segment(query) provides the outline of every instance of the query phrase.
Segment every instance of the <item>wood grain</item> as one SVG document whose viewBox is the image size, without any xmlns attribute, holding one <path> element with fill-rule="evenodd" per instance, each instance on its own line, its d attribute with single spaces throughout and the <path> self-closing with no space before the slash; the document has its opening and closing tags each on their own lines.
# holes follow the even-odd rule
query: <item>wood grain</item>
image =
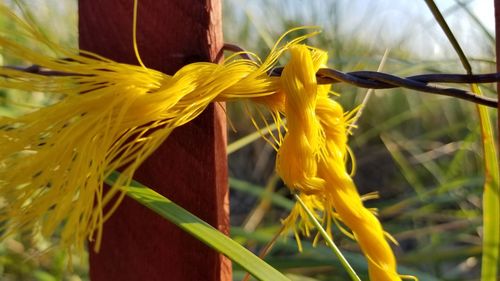
<svg viewBox="0 0 500 281">
<path fill-rule="evenodd" d="M 90 252 L 90 276 L 93 281 L 128 280 L 231 280 L 231 266 L 227 259 L 189 236 L 176 227 L 134 201 L 127 198 L 110 220 L 105 223 L 103 243 L 99 253 Z M 152 157 L 148 159 L 136 173 L 135 179 L 153 188 L 224 232 L 229 232 L 225 119 L 221 106 L 213 104 L 193 122 L 176 130 Z M 143 61 L 149 67 L 171 74 L 186 64 L 197 61 L 210 61 L 215 58 L 222 45 L 220 0 L 189 0 L 185 1 L 165 0 L 141 0 L 139 4 L 137 33 L 139 50 Z M 79 30 L 80 48 L 91 51 L 120 62 L 137 64 L 132 45 L 132 0 L 79 0 Z"/>
</svg>

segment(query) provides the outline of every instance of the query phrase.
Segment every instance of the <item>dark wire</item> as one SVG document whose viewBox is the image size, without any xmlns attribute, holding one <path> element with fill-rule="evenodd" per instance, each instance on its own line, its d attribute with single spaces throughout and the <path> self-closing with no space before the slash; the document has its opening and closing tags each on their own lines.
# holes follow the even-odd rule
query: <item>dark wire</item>
<svg viewBox="0 0 500 281">
<path fill-rule="evenodd" d="M 500 82 L 500 73 L 494 73 L 474 75 L 448 74 L 427 74 L 411 76 L 404 78 L 385 73 L 373 71 L 357 71 L 344 73 L 337 70 L 326 68 L 321 68 L 316 74 L 318 84 L 331 84 L 343 82 L 362 88 L 378 89 L 405 88 L 415 90 L 421 92 L 448 96 L 468 101 L 487 106 L 497 108 L 498 104 L 498 100 L 475 94 L 471 92 L 459 89 L 446 87 L 440 87 L 433 85 L 429 83 L 457 83 L 461 84 L 480 83 L 489 83 Z M 274 69 L 268 74 L 271 76 L 280 76 L 283 70 L 282 66 Z"/>
<path fill-rule="evenodd" d="M 344 73 L 330 68 L 322 68 L 316 73 L 318 84 L 323 84 L 346 83 L 363 88 L 377 89 L 406 88 L 421 92 L 448 96 L 495 108 L 498 108 L 498 100 L 484 96 L 480 96 L 468 91 L 454 88 L 440 87 L 433 85 L 429 83 L 456 83 L 460 84 L 481 83 L 491 83 L 500 82 L 500 73 L 494 73 L 474 75 L 464 74 L 427 74 L 411 76 L 404 78 L 385 73 L 373 71 L 357 71 Z M 53 76 L 82 75 L 48 70 L 43 69 L 36 65 L 25 68 L 13 67 L 4 67 L 12 69 L 44 75 Z M 269 76 L 280 76 L 283 70 L 281 66 L 270 71 Z"/>
</svg>

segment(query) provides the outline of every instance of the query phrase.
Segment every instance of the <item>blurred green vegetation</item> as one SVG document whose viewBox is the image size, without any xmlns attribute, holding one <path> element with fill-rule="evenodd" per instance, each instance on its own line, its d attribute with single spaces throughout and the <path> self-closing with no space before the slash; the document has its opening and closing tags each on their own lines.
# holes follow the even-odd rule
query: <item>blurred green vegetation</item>
<svg viewBox="0 0 500 281">
<path fill-rule="evenodd" d="M 378 91 L 372 95 L 349 142 L 356 158 L 357 170 L 355 179 L 361 194 L 378 191 L 381 198 L 367 202 L 368 206 L 377 208 L 384 226 L 401 244 L 395 247 L 402 273 L 415 274 L 422 280 L 478 280 L 481 258 L 481 211 L 483 172 L 479 125 L 474 105 L 448 98 L 398 89 Z M 376 4 L 388 1 L 275 1 L 267 0 L 249 1 L 225 0 L 224 5 L 224 27 L 225 41 L 234 43 L 264 58 L 277 37 L 291 28 L 304 25 L 314 25 L 324 29 L 322 33 L 308 40 L 308 44 L 329 51 L 330 59 L 329 66 L 342 71 L 376 70 L 386 49 L 391 49 L 383 71 L 401 76 L 433 72 L 463 73 L 460 63 L 442 34 L 432 30 L 436 26 L 424 4 L 415 6 L 421 10 L 407 22 L 392 22 L 383 17 L 398 8 Z M 286 216 L 293 201 L 287 190 L 274 174 L 274 150 L 262 140 L 257 140 L 229 155 L 232 236 L 251 250 L 259 252 L 280 228 L 280 220 Z M 88 280 L 86 256 L 72 256 L 76 262 L 72 272 L 66 267 L 67 253 L 57 250 L 44 253 L 45 241 L 25 234 L 0 244 L 0 280 Z M 344 269 L 322 242 L 315 248 L 305 240 L 303 253 L 299 253 L 291 235 L 289 239 L 279 239 L 265 259 L 272 265 L 288 274 L 292 280 L 348 280 Z M 484 23 L 478 21 L 470 4 L 478 1 L 457 1 L 452 2 L 444 11 L 447 18 L 466 21 L 470 29 L 458 28 L 455 33 L 466 32 L 478 49 L 470 59 L 476 73 L 495 72 L 494 40 Z M 72 47 L 76 46 L 76 1 L 32 1 L 28 4 L 48 36 Z M 228 104 L 228 117 L 236 132 L 229 129 L 229 144 L 254 132 L 242 104 Z M 335 230 L 334 239 L 362 279 L 367 279 L 365 262 L 355 242 Z M 341 94 L 337 99 L 349 111 L 361 103 L 367 90 L 341 84 L 332 86 L 334 91 Z M 11 100 L 19 101 L 19 93 L 0 91 L 0 115 L 16 114 L 16 109 L 8 105 Z M 241 280 L 245 273 L 235 266 L 234 280 Z M 490 95 L 496 92 L 490 84 L 482 90 Z M 21 63 L 3 58 L 5 64 Z M 42 93 L 22 97 L 31 100 Z M 467 53 L 470 44 L 462 46 Z M 425 38 L 426 27 L 430 37 Z M 404 15 L 409 11 L 396 11 Z"/>
<path fill-rule="evenodd" d="M 368 206 L 378 208 L 384 226 L 401 244 L 395 247 L 402 273 L 415 273 L 421 280 L 479 280 L 481 249 L 481 203 L 483 176 L 480 128 L 474 104 L 407 90 L 396 89 L 379 91 L 372 95 L 350 140 L 357 164 L 355 180 L 361 193 L 379 191 L 380 199 L 367 202 Z M 390 1 L 373 1 L 363 9 L 362 4 L 370 1 L 295 1 L 290 2 L 261 0 L 250 3 L 243 1 L 226 1 L 224 22 L 235 21 L 240 24 L 225 25 L 225 39 L 264 56 L 273 40 L 290 28 L 303 25 L 318 25 L 324 30 L 307 43 L 330 52 L 329 66 L 343 71 L 376 70 L 386 49 L 391 49 L 383 71 L 401 76 L 425 73 L 464 73 L 461 64 L 442 32 L 431 17 L 423 1 L 419 7 L 421 16 L 411 25 L 403 21 L 394 26 L 388 26 L 388 20 L 379 15 L 385 10 L 389 11 L 395 7 L 377 7 L 377 3 Z M 288 214 L 285 205 L 276 201 L 276 194 L 289 198 L 286 188 L 279 182 L 273 184 L 274 153 L 264 141 L 257 141 L 251 145 L 231 154 L 229 163 L 231 171 L 233 235 L 257 251 L 266 243 L 279 228 L 278 220 Z M 271 264 L 295 275 L 294 280 L 348 280 L 338 260 L 322 245 L 298 254 L 292 237 L 286 244 L 280 241 L 267 257 Z M 494 53 L 495 42 L 482 24 L 469 16 L 473 12 L 469 6 L 457 1 L 445 10 L 447 19 L 459 18 L 469 24 L 468 35 L 481 50 L 470 58 L 475 73 L 495 72 Z M 337 231 L 334 238 L 364 281 L 366 269 L 356 244 Z M 347 85 L 334 85 L 333 90 L 341 94 L 338 100 L 346 110 L 353 109 L 362 102 L 367 90 Z M 239 105 L 231 104 L 229 117 L 238 131 L 230 135 L 230 143 L 252 132 Z M 427 52 L 407 44 L 414 35 L 422 38 L 421 46 L 428 49 L 428 56 L 421 56 Z M 383 33 L 398 33 L 390 41 L 381 39 Z M 486 85 L 484 92 L 494 94 L 493 85 Z M 262 193 L 258 198 L 248 195 L 256 193 L 258 185 Z M 444 49 L 443 55 L 433 55 L 435 49 Z M 421 33 L 422 29 L 433 35 L 426 39 Z M 471 41 L 465 41 L 464 49 L 467 54 Z M 374 34 L 369 36 L 364 29 L 371 29 Z M 275 197 L 265 196 L 271 190 Z M 461 38 L 459 31 L 455 31 L 457 38 Z M 410 11 L 397 11 L 404 15 Z"/>
</svg>

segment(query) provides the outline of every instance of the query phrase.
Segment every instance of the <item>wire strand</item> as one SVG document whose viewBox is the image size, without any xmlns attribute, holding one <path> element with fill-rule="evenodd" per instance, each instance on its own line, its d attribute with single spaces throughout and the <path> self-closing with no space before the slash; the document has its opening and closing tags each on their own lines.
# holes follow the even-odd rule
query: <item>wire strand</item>
<svg viewBox="0 0 500 281">
<path fill-rule="evenodd" d="M 345 83 L 363 88 L 372 89 L 382 89 L 405 88 L 425 93 L 448 96 L 483 105 L 490 107 L 497 108 L 498 103 L 497 99 L 477 95 L 471 92 L 456 88 L 437 86 L 432 84 L 439 83 L 445 83 L 466 84 L 477 83 L 479 84 L 500 82 L 500 73 L 474 74 L 425 74 L 406 77 L 400 77 L 386 73 L 374 71 L 365 71 L 343 72 L 329 68 L 322 68 L 316 73 L 318 84 L 326 84 Z M 82 74 L 65 73 L 42 68 L 36 65 L 26 67 L 2 66 L 6 68 L 37 74 L 51 76 L 66 76 L 71 75 L 86 76 Z M 273 76 L 280 76 L 284 67 L 276 67 L 267 74 Z"/>
<path fill-rule="evenodd" d="M 400 77 L 390 74 L 374 71 L 357 71 L 344 73 L 340 71 L 328 68 L 322 68 L 317 73 L 317 80 L 319 84 L 347 83 L 361 88 L 380 89 L 405 88 L 414 90 L 420 92 L 448 96 L 468 101 L 487 106 L 496 108 L 498 104 L 498 100 L 491 98 L 480 96 L 468 91 L 460 89 L 447 87 L 438 87 L 430 83 L 456 83 L 460 84 L 481 83 L 489 83 L 500 82 L 500 73 L 492 73 L 475 75 L 469 74 L 427 74 L 404 77 Z M 268 75 L 275 76 L 280 76 L 283 69 L 281 66 L 272 70 Z"/>
</svg>

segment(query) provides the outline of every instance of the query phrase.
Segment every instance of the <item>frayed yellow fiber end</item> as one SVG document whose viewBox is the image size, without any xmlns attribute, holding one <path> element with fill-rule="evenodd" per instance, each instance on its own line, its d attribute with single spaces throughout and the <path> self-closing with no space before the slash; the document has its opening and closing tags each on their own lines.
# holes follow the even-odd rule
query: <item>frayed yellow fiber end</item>
<svg viewBox="0 0 500 281">
<path fill-rule="evenodd" d="M 326 53 L 300 45 L 291 47 L 291 61 L 285 66 L 281 78 L 284 114 L 287 119 L 287 132 L 281 146 L 278 150 L 277 171 L 284 181 L 294 192 L 298 192 L 305 204 L 329 232 L 331 220 L 338 219 L 352 231 L 368 261 L 370 280 L 402 280 L 396 270 L 396 262 L 381 225 L 373 213 L 363 205 L 362 200 L 345 166 L 345 160 L 348 156 L 347 139 L 350 115 L 344 113 L 342 107 L 328 97 L 329 87 L 317 86 L 315 74 L 321 65 L 326 62 Z M 297 238 L 299 232 L 309 237 L 314 226 L 300 206 L 293 209 L 289 217 L 284 220 L 286 229 L 292 229 Z"/>
<path fill-rule="evenodd" d="M 279 78 L 267 76 L 267 71 L 271 69 L 283 52 L 311 35 L 302 36 L 284 44 L 280 43 L 275 46 L 267 59 L 260 63 L 236 58 L 221 65 L 209 63 L 194 63 L 186 66 L 171 76 L 144 67 L 121 64 L 81 50 L 69 50 L 56 45 L 45 38 L 39 32 L 4 6 L 0 4 L 0 16 L 13 23 L 15 28 L 11 30 L 0 30 L 0 46 L 4 55 L 54 71 L 66 73 L 62 76 L 47 76 L 4 67 L 0 68 L 0 88 L 42 92 L 59 97 L 58 102 L 15 118 L 0 117 L 0 196 L 6 203 L 0 210 L 0 221 L 5 229 L 4 236 L 20 231 L 40 232 L 46 237 L 52 237 L 57 230 L 60 235 L 59 246 L 83 251 L 86 239 L 95 240 L 96 251 L 101 239 L 103 223 L 112 213 L 123 196 L 120 187 L 128 185 L 138 167 L 169 135 L 175 128 L 189 122 L 202 112 L 208 104 L 214 101 L 226 101 L 271 96 L 279 89 Z M 114 185 L 105 193 L 103 181 L 116 169 L 123 171 Z M 33 42 L 36 49 L 31 49 L 18 43 L 24 41 Z M 51 55 L 41 54 L 38 49 L 49 49 Z"/>
<path fill-rule="evenodd" d="M 298 44 L 315 33 L 299 37 L 285 43 L 283 38 L 298 28 L 283 35 L 265 60 L 261 63 L 235 57 L 221 65 L 209 63 L 194 63 L 184 67 L 172 76 L 139 66 L 121 64 L 84 51 L 64 49 L 50 42 L 27 23 L 0 4 L 0 15 L 13 22 L 18 30 L 0 31 L 0 46 L 4 54 L 41 67 L 68 74 L 63 76 L 46 76 L 4 67 L 0 68 L 0 88 L 45 92 L 60 97 L 58 102 L 15 118 L 0 117 L 0 197 L 6 204 L 0 208 L 0 221 L 4 227 L 4 236 L 20 231 L 39 232 L 49 238 L 60 228 L 60 246 L 83 252 L 86 240 L 94 240 L 98 250 L 105 220 L 112 214 L 124 196 L 121 187 L 130 183 L 136 169 L 169 135 L 174 129 L 194 119 L 212 102 L 246 99 L 262 104 L 270 111 L 276 125 L 286 127 L 268 140 L 277 150 L 276 170 L 292 191 L 299 194 L 304 203 L 330 232 L 332 222 L 342 222 L 352 233 L 341 227 L 343 231 L 357 240 L 368 261 L 371 280 L 402 280 L 396 271 L 396 262 L 380 223 L 373 213 L 365 207 L 345 166 L 350 153 L 347 144 L 352 113 L 345 113 L 340 105 L 329 97 L 330 87 L 317 84 L 315 72 L 327 62 L 327 52 Z M 301 206 L 297 205 L 283 222 L 286 229 L 293 230 L 300 249 L 300 235 L 310 236 L 315 228 Z M 281 77 L 271 77 L 266 74 L 286 51 L 291 53 L 291 60 L 285 67 Z M 54 55 L 48 56 L 21 45 L 8 34 L 30 40 L 52 51 Z M 103 181 L 116 169 L 123 171 L 114 184 L 104 193 Z"/>
</svg>

